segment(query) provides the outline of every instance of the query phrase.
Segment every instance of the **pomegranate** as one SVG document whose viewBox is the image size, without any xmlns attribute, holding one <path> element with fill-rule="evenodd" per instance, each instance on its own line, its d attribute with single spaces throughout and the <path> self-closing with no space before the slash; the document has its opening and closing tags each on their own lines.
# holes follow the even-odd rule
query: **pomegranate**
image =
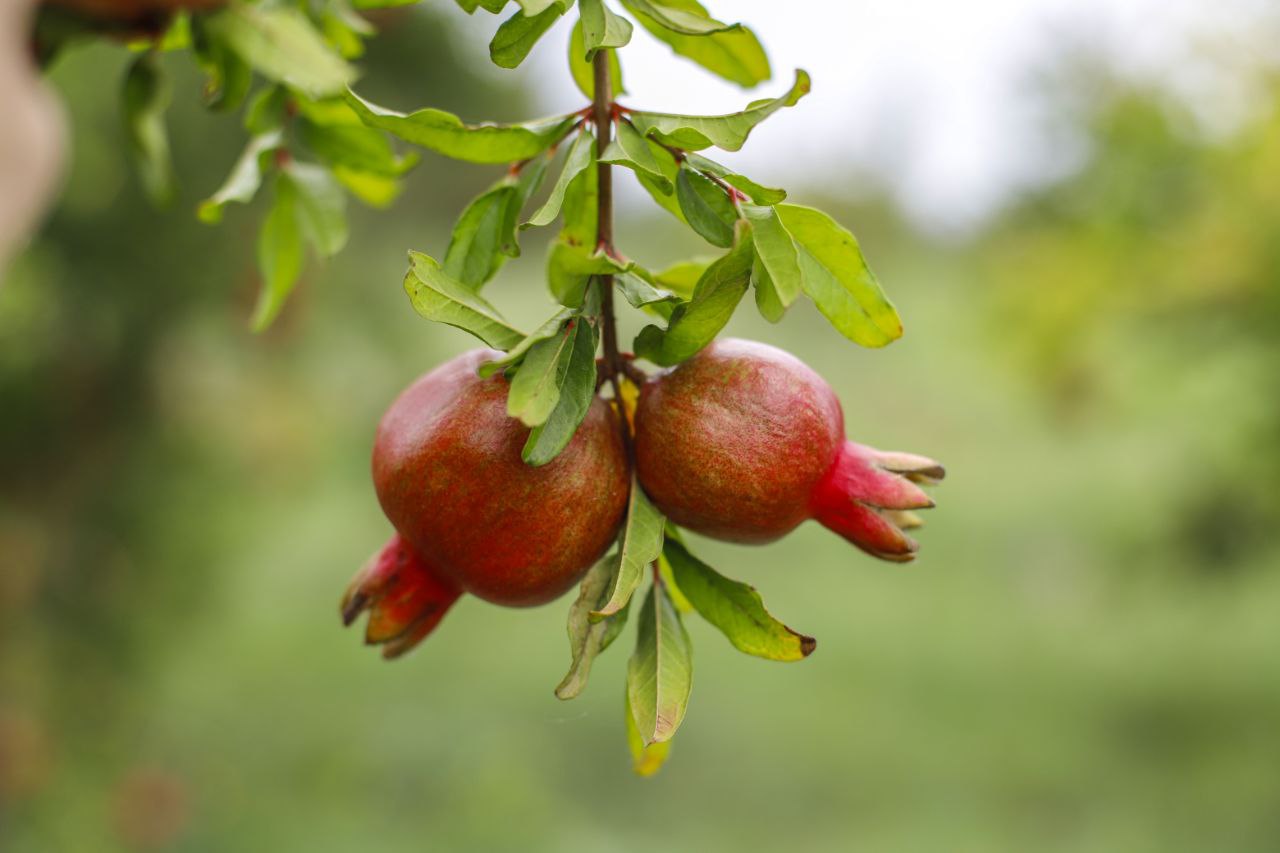
<svg viewBox="0 0 1280 853">
<path fill-rule="evenodd" d="M 365 638 L 372 643 L 387 643 L 384 653 L 393 657 L 423 639 L 462 591 L 505 606 L 533 606 L 552 600 L 573 586 L 615 540 L 628 498 L 629 471 L 618 419 L 611 405 L 596 397 L 570 444 L 552 462 L 536 468 L 525 464 L 520 454 L 530 430 L 506 413 L 508 383 L 500 374 L 481 379 L 476 368 L 501 354 L 477 349 L 454 358 L 417 380 L 389 407 L 378 428 L 372 463 L 374 484 L 381 506 L 398 533 L 357 575 L 343 602 L 343 618 L 349 625 L 364 609 L 372 610 Z"/>
<path fill-rule="evenodd" d="M 935 505 L 918 484 L 933 484 L 945 475 L 940 463 L 912 454 L 882 452 L 845 439 L 843 411 L 831 387 L 802 361 L 772 346 L 743 340 L 717 340 L 686 361 L 644 383 L 634 419 L 637 477 L 656 506 L 675 524 L 715 538 L 744 543 L 765 543 L 779 538 L 812 517 L 875 557 L 896 561 L 912 560 L 918 545 L 903 532 L 921 522 L 911 511 Z"/>
</svg>

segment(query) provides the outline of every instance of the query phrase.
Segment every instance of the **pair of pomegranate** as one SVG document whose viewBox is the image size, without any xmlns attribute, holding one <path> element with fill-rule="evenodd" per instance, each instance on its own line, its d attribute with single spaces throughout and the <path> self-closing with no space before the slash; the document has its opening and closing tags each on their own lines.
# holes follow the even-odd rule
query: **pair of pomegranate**
<svg viewBox="0 0 1280 853">
<path fill-rule="evenodd" d="M 373 453 L 373 479 L 381 506 L 398 533 L 356 576 L 341 605 L 347 625 L 368 609 L 367 642 L 382 645 L 385 657 L 396 657 L 423 640 L 463 591 L 503 606 L 532 606 L 552 600 L 576 583 L 619 535 L 632 478 L 617 410 L 598 397 L 568 447 L 548 465 L 531 468 L 520 457 L 529 430 L 506 413 L 507 382 L 500 374 L 481 379 L 476 369 L 499 354 L 477 349 L 449 361 L 419 379 L 394 402 L 380 423 Z M 719 539 L 747 543 L 771 542 L 812 517 L 873 556 L 895 561 L 911 560 L 918 546 L 902 532 L 921 523 L 911 510 L 934 506 L 920 486 L 943 478 L 942 466 L 922 456 L 878 451 L 845 439 L 842 408 L 830 386 L 804 363 L 777 348 L 754 342 L 724 339 L 642 385 L 634 420 L 635 476 L 653 503 L 676 525 Z"/>
</svg>

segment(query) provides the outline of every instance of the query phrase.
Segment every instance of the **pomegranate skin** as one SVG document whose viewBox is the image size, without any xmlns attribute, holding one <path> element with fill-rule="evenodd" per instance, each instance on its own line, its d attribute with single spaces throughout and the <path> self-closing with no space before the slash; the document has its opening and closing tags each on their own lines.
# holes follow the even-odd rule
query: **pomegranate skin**
<svg viewBox="0 0 1280 853">
<path fill-rule="evenodd" d="M 552 600 L 574 585 L 615 540 L 628 498 L 629 472 L 616 414 L 606 402 L 596 398 L 572 441 L 555 460 L 539 468 L 525 464 L 520 453 L 530 431 L 506 412 L 507 382 L 500 374 L 486 379 L 475 375 L 478 366 L 500 354 L 477 349 L 450 360 L 413 383 L 389 408 L 378 427 L 372 466 L 375 488 L 384 513 L 412 548 L 443 577 L 463 590 L 493 603 L 510 606 L 532 606 Z"/>
<path fill-rule="evenodd" d="M 765 543 L 781 537 L 811 516 L 810 495 L 834 462 L 844 441 L 843 414 L 834 392 L 818 374 L 794 356 L 764 343 L 722 338 L 644 385 L 637 406 L 635 448 L 638 479 L 657 507 L 675 524 L 718 539 L 744 543 Z"/>
</svg>

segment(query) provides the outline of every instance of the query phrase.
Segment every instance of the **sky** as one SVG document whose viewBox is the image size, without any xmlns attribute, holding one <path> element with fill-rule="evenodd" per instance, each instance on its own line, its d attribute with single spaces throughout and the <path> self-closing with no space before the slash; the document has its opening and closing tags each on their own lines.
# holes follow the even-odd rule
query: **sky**
<svg viewBox="0 0 1280 853">
<path fill-rule="evenodd" d="M 1247 110 L 1247 95 L 1222 84 L 1222 65 L 1234 54 L 1260 49 L 1252 36 L 1268 0 L 922 0 L 706 0 L 711 12 L 724 20 L 740 20 L 756 29 L 771 57 L 776 79 L 747 94 L 673 55 L 639 27 L 622 54 L 629 106 L 706 114 L 735 111 L 753 99 L 783 92 L 791 81 L 791 69 L 801 67 L 813 75 L 813 93 L 796 108 L 776 115 L 757 129 L 741 154 L 720 156 L 764 183 L 820 182 L 822 163 L 843 179 L 889 189 L 916 224 L 936 232 L 965 231 L 995 212 L 1014 190 L 1067 174 L 1085 153 L 1060 134 L 1046 133 L 1046 106 L 1035 85 L 1056 56 L 1082 48 L 1130 76 L 1158 80 L 1193 103 L 1210 123 L 1228 123 Z M 554 83 L 539 89 L 544 112 L 556 112 L 580 100 L 564 68 L 563 31 L 546 36 L 522 69 Z M 479 13 L 461 29 L 482 50 L 498 21 Z"/>
</svg>

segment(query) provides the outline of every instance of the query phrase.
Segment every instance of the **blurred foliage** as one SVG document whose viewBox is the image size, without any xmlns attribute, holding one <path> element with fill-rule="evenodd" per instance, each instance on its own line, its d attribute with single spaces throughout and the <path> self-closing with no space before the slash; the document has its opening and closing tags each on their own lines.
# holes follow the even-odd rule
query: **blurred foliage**
<svg viewBox="0 0 1280 853">
<path fill-rule="evenodd" d="M 762 550 L 697 541 L 697 553 L 726 575 L 756 584 L 778 617 L 819 639 L 811 658 L 783 667 L 740 656 L 712 627 L 695 623 L 697 706 L 661 777 L 634 779 L 620 730 L 624 653 L 605 653 L 594 685 L 570 705 L 551 694 L 567 663 L 563 601 L 528 612 L 464 601 L 410 659 L 386 666 L 338 626 L 337 599 L 350 574 L 387 533 L 366 470 L 374 422 L 400 386 L 471 341 L 416 318 L 400 290 L 405 248 L 443 249 L 453 212 L 495 173 L 428 157 L 392 211 L 356 215 L 348 252 L 313 270 L 270 334 L 250 335 L 255 209 L 230 211 L 220 230 L 183 215 L 215 186 L 238 152 L 238 129 L 197 106 L 198 74 L 177 66 L 171 123 L 181 192 L 177 211 L 153 213 L 130 178 L 115 97 L 129 57 L 106 45 L 66 53 L 52 71 L 75 125 L 72 173 L 54 218 L 0 291 L 0 850 L 578 850 L 794 848 L 808 850 L 1269 851 L 1280 838 L 1280 619 L 1274 480 L 1278 426 L 1275 232 L 1280 226 L 1280 112 L 1268 103 L 1235 132 L 1206 137 L 1161 93 L 1106 84 L 1074 120 L 1090 151 L 1081 172 L 1028 198 L 969 246 L 940 246 L 902 226 L 881 203 L 848 213 L 907 321 L 907 338 L 880 352 L 852 351 L 812 307 L 798 307 L 777 327 L 743 313 L 727 331 L 784 345 L 828 375 L 844 401 L 850 434 L 876 446 L 921 449 L 950 467 L 914 567 L 876 565 L 813 524 Z M 467 117 L 521 118 L 522 94 L 474 55 L 458 62 L 457 15 L 384 18 L 361 90 L 388 105 L 437 104 Z M 531 325 L 550 308 L 535 262 L 508 269 L 493 283 L 515 322 Z M 629 251 L 672 261 L 698 249 L 676 223 L 623 215 Z M 822 203 L 833 182 L 815 175 L 817 191 L 793 190 L 797 203 Z"/>
</svg>

